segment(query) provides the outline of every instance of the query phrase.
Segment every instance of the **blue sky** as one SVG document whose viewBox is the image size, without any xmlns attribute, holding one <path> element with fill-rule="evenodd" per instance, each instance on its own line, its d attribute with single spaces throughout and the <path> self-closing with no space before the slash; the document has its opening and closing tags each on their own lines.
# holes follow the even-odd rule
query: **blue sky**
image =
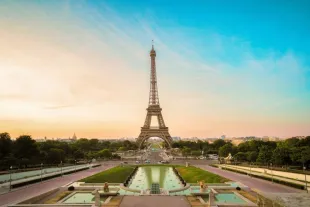
<svg viewBox="0 0 310 207">
<path fill-rule="evenodd" d="M 91 137 L 137 136 L 144 121 L 148 98 L 150 65 L 148 53 L 153 38 L 157 55 L 157 68 L 159 96 L 166 124 L 170 127 L 171 135 L 208 137 L 219 136 L 224 133 L 228 136 L 289 136 L 310 134 L 310 39 L 310 1 L 207 1 L 193 1 L 133 0 L 79 1 L 75 0 L 59 1 L 17 1 L 1 0 L 0 5 L 0 73 L 4 77 L 0 87 L 0 126 L 15 134 L 28 133 L 38 137 L 43 136 L 69 136 L 75 131 L 78 136 Z"/>
<path fill-rule="evenodd" d="M 189 30 L 193 28 L 194 38 L 202 38 L 210 33 L 216 33 L 228 37 L 236 37 L 242 41 L 249 42 L 253 48 L 256 55 L 263 56 L 261 49 L 266 50 L 271 50 L 276 52 L 282 54 L 289 50 L 304 55 L 309 54 L 310 50 L 310 42 L 308 37 L 310 32 L 310 26 L 309 22 L 310 16 L 310 2 L 306 0 L 290 1 L 279 1 L 257 0 L 249 1 L 245 0 L 241 1 L 213 0 L 172 1 L 158 0 L 142 1 L 138 0 L 128 1 L 123 1 L 107 0 L 108 5 L 119 11 L 123 15 L 130 18 L 134 15 L 146 17 L 155 15 L 162 28 L 171 29 L 177 25 L 185 28 Z M 101 1 L 93 2 L 94 5 L 99 6 Z"/>
</svg>

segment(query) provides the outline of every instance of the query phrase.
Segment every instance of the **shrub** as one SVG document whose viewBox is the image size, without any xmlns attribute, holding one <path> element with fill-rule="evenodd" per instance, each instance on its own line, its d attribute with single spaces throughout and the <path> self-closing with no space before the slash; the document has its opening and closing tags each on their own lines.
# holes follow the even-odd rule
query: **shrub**
<svg viewBox="0 0 310 207">
<path fill-rule="evenodd" d="M 69 191 L 73 191 L 75 189 L 74 186 L 69 186 L 68 189 Z"/>
</svg>

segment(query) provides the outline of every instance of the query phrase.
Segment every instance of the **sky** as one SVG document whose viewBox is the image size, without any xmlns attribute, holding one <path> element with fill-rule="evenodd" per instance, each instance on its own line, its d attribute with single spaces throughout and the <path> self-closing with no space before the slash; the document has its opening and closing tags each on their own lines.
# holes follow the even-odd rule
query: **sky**
<svg viewBox="0 0 310 207">
<path fill-rule="evenodd" d="M 35 0 L 0 0 L 0 132 L 9 132 L 13 138 L 23 134 L 31 134 L 34 138 L 51 137 L 71 137 L 75 131 L 77 137 L 98 138 L 137 137 L 145 119 L 149 93 L 150 63 L 149 51 L 153 40 L 157 55 L 156 59 L 159 99 L 165 123 L 169 128 L 171 136 L 192 137 L 218 137 L 224 134 L 229 137 L 240 136 L 272 136 L 285 137 L 310 135 L 310 2 L 306 0 L 291 1 L 263 0 L 244 1 L 204 0 L 179 1 L 149 0 L 108 0 L 104 1 L 88 0 L 55 0 L 51 1 Z"/>
</svg>

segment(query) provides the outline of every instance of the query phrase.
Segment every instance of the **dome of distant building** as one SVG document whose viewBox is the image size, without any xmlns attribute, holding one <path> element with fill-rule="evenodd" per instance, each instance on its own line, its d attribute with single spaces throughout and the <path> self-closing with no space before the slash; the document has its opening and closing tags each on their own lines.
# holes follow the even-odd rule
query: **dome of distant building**
<svg viewBox="0 0 310 207">
<path fill-rule="evenodd" d="M 78 139 L 77 138 L 75 132 L 72 138 L 74 140 Z"/>
</svg>

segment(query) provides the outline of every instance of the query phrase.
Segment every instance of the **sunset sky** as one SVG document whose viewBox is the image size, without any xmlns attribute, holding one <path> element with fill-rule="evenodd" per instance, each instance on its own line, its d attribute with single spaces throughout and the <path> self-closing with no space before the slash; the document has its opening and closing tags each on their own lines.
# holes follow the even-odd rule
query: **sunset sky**
<svg viewBox="0 0 310 207">
<path fill-rule="evenodd" d="M 49 137 L 70 137 L 75 132 L 77 137 L 98 138 L 137 137 L 145 119 L 149 93 L 150 60 L 149 52 L 153 38 L 157 54 L 156 58 L 159 96 L 165 122 L 169 128 L 171 136 L 192 137 L 218 137 L 224 134 L 229 137 L 236 136 L 271 136 L 288 137 L 298 135 L 310 135 L 310 1 L 280 1 L 260 0 L 254 1 L 194 0 L 188 1 L 144 0 L 108 0 L 104 1 L 26 0 L 0 0 L 0 132 L 9 132 L 13 138 L 21 134 L 31 134 L 34 138 Z"/>
</svg>

